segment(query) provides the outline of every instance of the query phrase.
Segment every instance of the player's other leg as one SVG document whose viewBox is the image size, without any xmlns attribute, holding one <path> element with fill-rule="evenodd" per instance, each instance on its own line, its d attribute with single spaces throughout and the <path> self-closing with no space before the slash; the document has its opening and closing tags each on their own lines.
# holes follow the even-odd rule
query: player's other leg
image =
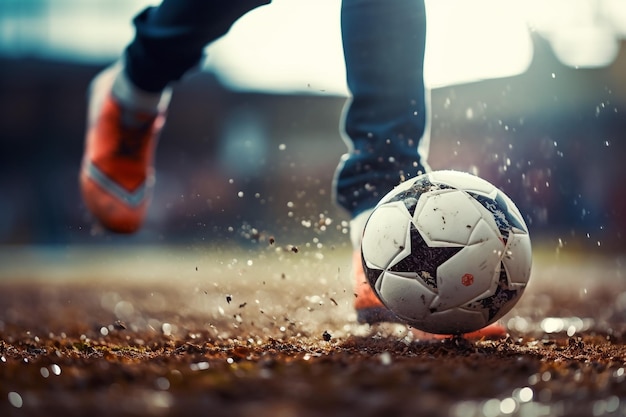
<svg viewBox="0 0 626 417">
<path fill-rule="evenodd" d="M 426 29 L 426 14 L 423 0 L 343 0 L 341 22 L 348 83 L 352 96 L 345 109 L 344 120 L 345 137 L 349 150 L 342 158 L 335 177 L 335 197 L 338 204 L 351 214 L 351 240 L 354 248 L 352 273 L 354 277 L 356 297 L 354 306 L 360 323 L 403 322 L 386 308 L 375 294 L 365 277 L 360 254 L 361 237 L 368 217 L 379 200 L 401 181 L 420 175 L 429 169 L 426 160 L 429 142 L 429 129 L 428 98 L 423 79 Z M 497 324 L 465 336 L 473 338 L 503 336 L 507 331 Z M 414 329 L 415 336 L 421 339 L 444 338 Z"/>
<path fill-rule="evenodd" d="M 351 235 L 354 248 L 353 267 L 356 295 L 355 306 L 359 322 L 399 321 L 396 317 L 383 306 L 366 281 L 361 263 L 360 250 L 361 235 L 368 216 L 381 197 L 402 181 L 426 172 L 426 156 L 428 143 L 426 94 L 423 79 L 423 66 L 426 30 L 426 18 L 423 0 L 342 0 L 341 25 L 348 86 L 352 94 L 344 113 L 344 137 L 348 146 L 348 153 L 343 156 L 335 176 L 335 200 L 352 215 Z"/>
<path fill-rule="evenodd" d="M 84 152 L 80 175 L 80 183 L 83 199 L 87 207 L 100 223 L 110 230 L 121 233 L 131 233 L 137 230 L 143 222 L 154 182 L 153 169 L 153 161 L 157 138 L 165 120 L 165 113 L 169 100 L 169 92 L 153 93 L 142 91 L 133 86 L 125 73 L 123 63 L 119 62 L 99 74 L 91 83 L 89 93 L 87 128 Z M 119 94 L 114 92 L 125 87 L 127 96 L 132 95 L 131 99 L 121 99 Z"/>
<path fill-rule="evenodd" d="M 270 1 L 258 0 L 208 2 L 200 0 L 165 0 L 157 7 L 148 7 L 134 18 L 135 38 L 127 48 L 122 59 L 96 76 L 92 82 L 89 91 L 86 139 L 80 178 L 81 191 L 86 206 L 103 226 L 115 232 L 132 233 L 142 225 L 150 199 L 154 180 L 154 154 L 159 134 L 164 124 L 170 96 L 170 86 L 201 61 L 206 45 L 225 34 L 236 20 L 248 11 Z"/>
</svg>

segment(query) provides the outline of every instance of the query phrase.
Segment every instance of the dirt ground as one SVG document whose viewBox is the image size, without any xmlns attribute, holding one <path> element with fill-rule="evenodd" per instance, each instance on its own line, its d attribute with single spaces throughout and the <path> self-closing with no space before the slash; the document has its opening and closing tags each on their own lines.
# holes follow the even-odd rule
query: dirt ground
<svg viewBox="0 0 626 417">
<path fill-rule="evenodd" d="M 547 246 L 536 251 L 532 282 L 517 307 L 503 319 L 510 336 L 500 340 L 468 340 L 460 338 L 432 341 L 418 339 L 403 325 L 368 326 L 355 324 L 348 249 L 310 246 L 294 250 L 290 247 L 255 248 L 248 251 L 230 251 L 207 248 L 66 247 L 57 249 L 10 247 L 0 249 L 0 416 L 106 416 L 187 415 L 280 417 L 297 416 L 391 416 L 414 415 L 462 417 L 481 416 L 593 416 L 626 414 L 626 281 L 624 274 L 624 256 L 590 257 Z"/>
</svg>

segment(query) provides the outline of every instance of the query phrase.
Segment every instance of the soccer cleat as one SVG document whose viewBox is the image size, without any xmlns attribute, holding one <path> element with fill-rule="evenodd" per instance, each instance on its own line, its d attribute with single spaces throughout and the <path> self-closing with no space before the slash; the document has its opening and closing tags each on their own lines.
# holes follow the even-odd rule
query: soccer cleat
<svg viewBox="0 0 626 417">
<path fill-rule="evenodd" d="M 169 101 L 169 91 L 158 97 L 159 104 L 156 111 L 136 110 L 122 104 L 113 94 L 113 86 L 123 67 L 117 64 L 104 71 L 94 79 L 90 87 L 88 120 L 83 159 L 80 174 L 80 186 L 84 202 L 90 211 L 105 228 L 118 233 L 131 233 L 139 229 L 144 220 L 154 184 L 153 160 L 159 134 L 165 121 L 165 110 Z"/>
<path fill-rule="evenodd" d="M 354 306 L 357 313 L 357 319 L 359 323 L 368 324 L 372 324 L 382 322 L 401 322 L 401 320 L 397 317 L 388 309 L 384 306 L 378 297 L 374 292 L 366 278 L 362 264 L 361 255 L 360 250 L 355 250 L 353 256 L 353 272 L 355 279 L 355 299 Z"/>
<path fill-rule="evenodd" d="M 389 310 L 384 306 L 369 284 L 364 272 L 360 250 L 362 235 L 366 222 L 373 210 L 367 210 L 354 217 L 350 223 L 350 237 L 352 245 L 355 249 L 353 253 L 352 264 L 352 273 L 354 277 L 354 283 L 355 297 L 354 306 L 357 313 L 357 319 L 359 323 L 365 323 L 372 324 L 382 322 L 399 322 L 399 319 Z"/>
</svg>

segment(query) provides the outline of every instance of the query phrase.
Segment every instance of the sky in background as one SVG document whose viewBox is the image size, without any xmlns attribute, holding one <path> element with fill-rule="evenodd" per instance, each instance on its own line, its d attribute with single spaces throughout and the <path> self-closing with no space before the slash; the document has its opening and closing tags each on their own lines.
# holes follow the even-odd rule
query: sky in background
<svg viewBox="0 0 626 417">
<path fill-rule="evenodd" d="M 557 56 L 563 63 L 576 67 L 594 67 L 608 65 L 617 55 L 620 39 L 626 38 L 626 0 L 428 0 L 428 38 L 425 75 L 427 84 L 434 87 L 520 74 L 529 66 L 532 56 L 531 31 L 549 40 Z M 239 90 L 345 94 L 346 90 L 339 22 L 340 0 L 274 0 L 272 4 L 255 10 L 238 21 L 228 35 L 208 47 L 208 58 L 204 68 L 214 71 L 225 84 Z M 33 56 L 78 61 L 107 62 L 115 59 L 132 37 L 131 17 L 145 6 L 155 2 L 140 0 L 0 0 L 0 54 L 7 56 Z"/>
</svg>

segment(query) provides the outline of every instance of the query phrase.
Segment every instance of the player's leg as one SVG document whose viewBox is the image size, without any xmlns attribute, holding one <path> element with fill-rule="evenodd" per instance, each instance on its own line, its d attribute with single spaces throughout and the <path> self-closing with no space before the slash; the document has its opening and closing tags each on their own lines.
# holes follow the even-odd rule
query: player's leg
<svg viewBox="0 0 626 417">
<path fill-rule="evenodd" d="M 354 216 L 374 206 L 382 196 L 402 180 L 424 173 L 425 155 L 428 146 L 426 93 L 423 78 L 426 29 L 426 18 L 423 0 L 343 0 L 341 23 L 348 86 L 353 96 L 346 106 L 344 117 L 345 138 L 350 151 L 344 156 L 336 178 L 337 202 Z"/>
<path fill-rule="evenodd" d="M 269 0 L 217 1 L 189 0 L 165 0 L 157 7 L 148 7 L 134 18 L 135 38 L 127 48 L 122 59 L 98 75 L 91 83 L 85 149 L 80 177 L 81 189 L 85 203 L 101 224 L 113 231 L 127 233 L 136 231 L 142 224 L 150 197 L 153 183 L 153 157 L 158 135 L 163 125 L 170 95 L 169 86 L 201 61 L 206 45 L 225 34 L 236 20 L 248 11 L 269 2 Z"/>
<path fill-rule="evenodd" d="M 354 248 L 353 264 L 357 296 L 355 304 L 359 322 L 398 321 L 375 296 L 365 279 L 360 259 L 360 237 L 367 217 L 380 198 L 402 181 L 425 172 L 428 140 L 427 123 L 427 100 L 423 79 L 426 27 L 424 0 L 343 0 L 341 22 L 348 86 L 353 96 L 345 108 L 344 121 L 345 137 L 349 150 L 342 158 L 335 177 L 335 197 L 338 204 L 352 215 L 351 232 Z"/>
<path fill-rule="evenodd" d="M 348 83 L 352 96 L 346 108 L 344 120 L 345 136 L 349 151 L 342 159 L 335 177 L 336 202 L 351 213 L 351 237 L 354 248 L 353 267 L 357 297 L 355 303 L 358 319 L 361 323 L 373 323 L 385 321 L 397 322 L 401 321 L 385 308 L 372 290 L 364 275 L 360 253 L 361 235 L 368 217 L 378 200 L 400 182 L 425 172 L 429 169 L 426 162 L 429 138 L 428 96 L 423 82 L 423 68 L 425 52 L 426 22 L 424 0 L 342 0 L 342 31 Z M 465 336 L 470 338 L 501 337 L 507 333 L 504 327 L 496 323 Z M 422 339 L 443 338 L 414 329 L 415 336 Z"/>
</svg>

